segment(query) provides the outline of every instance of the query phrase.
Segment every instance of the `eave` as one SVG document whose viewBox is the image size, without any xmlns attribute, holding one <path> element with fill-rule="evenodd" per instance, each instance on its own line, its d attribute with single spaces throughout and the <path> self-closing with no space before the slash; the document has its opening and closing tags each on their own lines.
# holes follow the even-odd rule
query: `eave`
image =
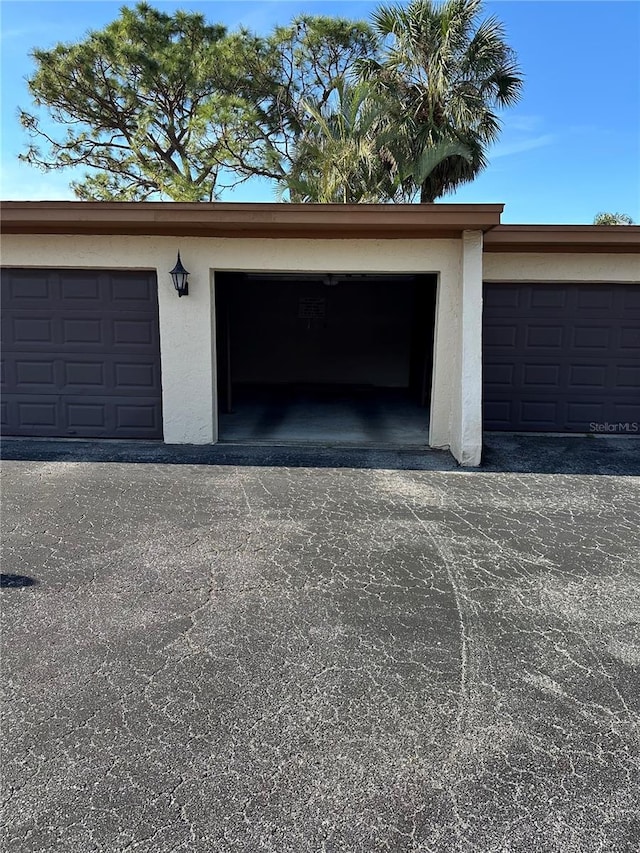
<svg viewBox="0 0 640 853">
<path fill-rule="evenodd" d="M 546 253 L 640 253 L 640 226 L 551 225 L 499 225 L 484 236 L 484 252 Z"/>
<path fill-rule="evenodd" d="M 348 239 L 357 238 L 382 239 L 459 237 L 464 230 L 479 230 L 486 232 L 498 225 L 504 204 L 478 205 L 439 204 L 427 205 L 346 205 L 259 203 L 96 202 L 50 201 L 7 201 L 2 203 L 2 233 L 8 234 L 126 235 L 216 237 L 317 238 Z"/>
</svg>

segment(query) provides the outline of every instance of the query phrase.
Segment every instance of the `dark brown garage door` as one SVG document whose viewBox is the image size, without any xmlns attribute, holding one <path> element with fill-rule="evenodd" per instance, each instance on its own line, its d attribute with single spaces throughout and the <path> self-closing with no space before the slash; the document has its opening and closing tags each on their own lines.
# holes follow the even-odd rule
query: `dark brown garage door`
<svg viewBox="0 0 640 853">
<path fill-rule="evenodd" d="M 486 284 L 484 296 L 483 348 L 484 358 L 484 424 L 486 429 L 573 432 L 603 431 L 595 425 L 608 424 L 607 432 L 634 432 L 633 424 L 640 424 L 640 284 Z"/>
<path fill-rule="evenodd" d="M 2 274 L 2 430 L 4 435 L 131 438 L 162 438 L 160 364 L 157 289 L 155 275 L 147 272 L 3 269 Z"/>
</svg>

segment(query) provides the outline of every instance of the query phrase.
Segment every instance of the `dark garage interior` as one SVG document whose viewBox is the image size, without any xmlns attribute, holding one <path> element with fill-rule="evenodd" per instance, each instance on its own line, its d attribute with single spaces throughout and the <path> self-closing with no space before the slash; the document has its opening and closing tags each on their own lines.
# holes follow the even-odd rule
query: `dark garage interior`
<svg viewBox="0 0 640 853">
<path fill-rule="evenodd" d="M 220 441 L 288 443 L 306 442 L 338 445 L 423 446 L 428 443 L 428 417 L 432 378 L 436 291 L 436 275 L 283 274 L 239 273 L 216 273 L 216 328 Z"/>
</svg>

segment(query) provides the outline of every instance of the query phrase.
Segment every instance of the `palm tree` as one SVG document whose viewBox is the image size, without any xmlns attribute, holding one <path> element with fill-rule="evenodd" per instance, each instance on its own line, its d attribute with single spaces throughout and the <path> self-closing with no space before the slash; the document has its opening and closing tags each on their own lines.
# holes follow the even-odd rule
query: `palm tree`
<svg viewBox="0 0 640 853">
<path fill-rule="evenodd" d="M 351 85 L 341 76 L 336 82 L 332 96 L 323 103 L 303 102 L 306 115 L 304 131 L 296 147 L 293 166 L 290 172 L 281 179 L 279 189 L 280 197 L 287 191 L 291 200 L 327 203 L 347 203 L 376 202 L 387 198 L 391 188 L 388 174 L 377 151 L 377 135 L 376 128 L 380 121 L 381 113 L 379 99 L 372 96 L 371 88 L 364 82 Z"/>
<path fill-rule="evenodd" d="M 442 4 L 426 0 L 411 0 L 407 6 L 381 6 L 372 16 L 373 27 L 386 47 L 382 60 L 363 60 L 359 66 L 362 79 L 367 81 L 392 104 L 391 124 L 397 129 L 396 155 L 421 202 L 430 202 L 461 184 L 471 180 L 487 165 L 486 149 L 498 138 L 501 125 L 496 110 L 516 103 L 523 85 L 514 53 L 505 41 L 502 24 L 493 16 L 479 21 L 482 0 L 446 0 Z M 446 151 L 448 145 L 451 153 L 425 173 L 415 167 L 428 150 Z"/>
<path fill-rule="evenodd" d="M 351 85 L 341 76 L 336 82 L 332 96 L 323 103 L 303 102 L 307 119 L 304 131 L 295 151 L 293 168 L 279 182 L 278 193 L 281 198 L 287 191 L 291 201 L 327 203 L 365 203 L 410 201 L 415 193 L 415 184 L 422 181 L 448 157 L 455 155 L 470 160 L 470 152 L 459 142 L 444 141 L 421 150 L 413 139 L 413 160 L 406 156 L 405 134 L 410 130 L 410 121 L 399 128 L 391 118 L 393 110 L 386 93 L 374 90 L 370 83 L 361 81 Z"/>
</svg>

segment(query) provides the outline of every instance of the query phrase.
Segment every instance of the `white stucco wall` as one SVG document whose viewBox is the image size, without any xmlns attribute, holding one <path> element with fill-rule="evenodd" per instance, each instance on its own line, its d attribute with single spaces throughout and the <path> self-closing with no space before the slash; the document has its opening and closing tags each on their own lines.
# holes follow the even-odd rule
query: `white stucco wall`
<svg viewBox="0 0 640 853">
<path fill-rule="evenodd" d="M 166 443 L 209 443 L 217 440 L 217 417 L 215 383 L 215 344 L 214 299 L 215 271 L 338 272 L 438 273 L 438 291 L 430 443 L 436 447 L 451 447 L 455 456 L 466 464 L 475 464 L 476 446 L 467 451 L 468 431 L 456 429 L 455 448 L 453 444 L 454 399 L 456 404 L 456 423 L 460 414 L 460 402 L 467 404 L 461 388 L 462 304 L 462 242 L 456 239 L 436 240 L 323 240 L 32 235 L 5 235 L 1 260 L 4 266 L 42 267 L 150 269 L 157 271 L 160 324 L 164 435 Z M 172 268 L 179 248 L 185 267 L 190 271 L 189 296 L 178 299 L 167 271 Z M 479 330 L 480 316 L 471 305 L 464 327 L 475 322 Z"/>
<path fill-rule="evenodd" d="M 484 273 L 484 280 L 490 282 L 510 281 L 519 282 L 545 282 L 579 281 L 592 282 L 640 282 L 640 254 L 587 253 L 583 254 L 545 253 L 500 253 L 486 252 L 483 259 Z"/>
<path fill-rule="evenodd" d="M 454 395 L 452 399 L 451 450 L 456 459 L 463 465 L 476 466 L 480 464 L 482 448 L 482 323 L 483 260 L 482 256 L 483 236 L 481 231 L 464 231 L 462 242 L 462 267 L 460 303 L 458 361 Z"/>
<path fill-rule="evenodd" d="M 430 445 L 449 449 L 463 465 L 479 465 L 481 448 L 481 345 L 482 281 L 640 281 L 640 255 L 626 254 L 492 253 L 482 254 L 482 233 L 466 231 L 462 239 L 352 240 L 310 240 L 236 238 L 4 235 L 2 250 L 3 266 L 41 267 L 149 269 L 157 272 L 160 328 L 164 434 L 165 442 L 204 444 L 217 441 L 217 419 L 215 341 L 215 271 L 281 272 L 434 273 L 438 276 L 433 385 L 430 421 Z M 174 264 L 178 248 L 190 273 L 190 296 L 178 300 L 167 272 Z"/>
</svg>

